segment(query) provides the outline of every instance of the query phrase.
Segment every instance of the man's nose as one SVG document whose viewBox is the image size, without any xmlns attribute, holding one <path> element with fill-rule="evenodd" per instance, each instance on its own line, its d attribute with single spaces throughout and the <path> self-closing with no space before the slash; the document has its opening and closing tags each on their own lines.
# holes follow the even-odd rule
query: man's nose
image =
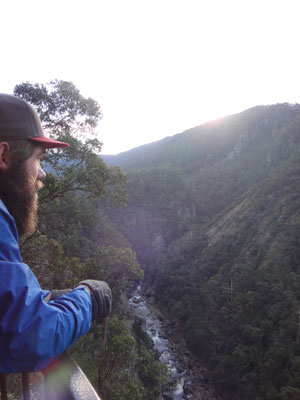
<svg viewBox="0 0 300 400">
<path fill-rule="evenodd" d="M 45 178 L 46 176 L 46 174 L 42 168 L 39 168 L 37 179 L 41 180 Z"/>
</svg>

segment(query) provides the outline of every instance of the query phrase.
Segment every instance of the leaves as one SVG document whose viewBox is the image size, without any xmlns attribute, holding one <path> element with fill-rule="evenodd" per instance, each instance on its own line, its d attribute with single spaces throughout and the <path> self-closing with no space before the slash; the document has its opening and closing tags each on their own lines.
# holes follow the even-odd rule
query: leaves
<svg viewBox="0 0 300 400">
<path fill-rule="evenodd" d="M 58 135 L 62 133 L 72 134 L 76 136 L 81 135 L 81 137 L 86 134 L 95 134 L 94 130 L 102 116 L 100 108 L 96 101 L 91 98 L 84 98 L 72 82 L 58 80 L 54 80 L 46 85 L 42 84 L 25 82 L 15 86 L 14 91 L 15 95 L 34 105 L 38 113 L 43 124 L 44 129 L 52 135 Z"/>
</svg>

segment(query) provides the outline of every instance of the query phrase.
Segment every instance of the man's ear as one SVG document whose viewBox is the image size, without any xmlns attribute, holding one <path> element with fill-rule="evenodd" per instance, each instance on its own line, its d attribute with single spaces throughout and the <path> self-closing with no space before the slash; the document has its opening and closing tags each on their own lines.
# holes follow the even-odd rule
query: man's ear
<svg viewBox="0 0 300 400">
<path fill-rule="evenodd" d="M 0 142 L 0 170 L 5 171 L 10 167 L 11 163 L 11 161 L 9 155 L 9 144 L 6 142 Z"/>
</svg>

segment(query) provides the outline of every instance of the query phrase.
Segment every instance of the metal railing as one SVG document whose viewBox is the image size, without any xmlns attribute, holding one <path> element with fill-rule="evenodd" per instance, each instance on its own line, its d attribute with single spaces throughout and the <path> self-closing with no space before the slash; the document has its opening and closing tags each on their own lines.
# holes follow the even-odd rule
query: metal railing
<svg viewBox="0 0 300 400">
<path fill-rule="evenodd" d="M 76 363 L 67 355 L 63 355 L 44 370 L 39 374 L 39 378 L 34 382 L 30 381 L 30 374 L 26 373 L 22 374 L 22 393 L 19 398 L 23 398 L 23 400 L 101 400 L 91 384 L 85 375 Z M 6 378 L 6 374 L 0 373 L 1 400 L 9 400 Z"/>
</svg>

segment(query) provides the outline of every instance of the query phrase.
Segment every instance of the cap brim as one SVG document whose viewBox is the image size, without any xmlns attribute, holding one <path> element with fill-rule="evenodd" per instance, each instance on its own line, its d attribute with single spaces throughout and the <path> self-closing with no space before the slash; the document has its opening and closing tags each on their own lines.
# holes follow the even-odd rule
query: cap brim
<svg viewBox="0 0 300 400">
<path fill-rule="evenodd" d="M 29 138 L 29 140 L 39 143 L 46 148 L 57 148 L 68 147 L 70 146 L 68 143 L 62 142 L 43 136 L 41 136 L 37 137 Z"/>
</svg>

